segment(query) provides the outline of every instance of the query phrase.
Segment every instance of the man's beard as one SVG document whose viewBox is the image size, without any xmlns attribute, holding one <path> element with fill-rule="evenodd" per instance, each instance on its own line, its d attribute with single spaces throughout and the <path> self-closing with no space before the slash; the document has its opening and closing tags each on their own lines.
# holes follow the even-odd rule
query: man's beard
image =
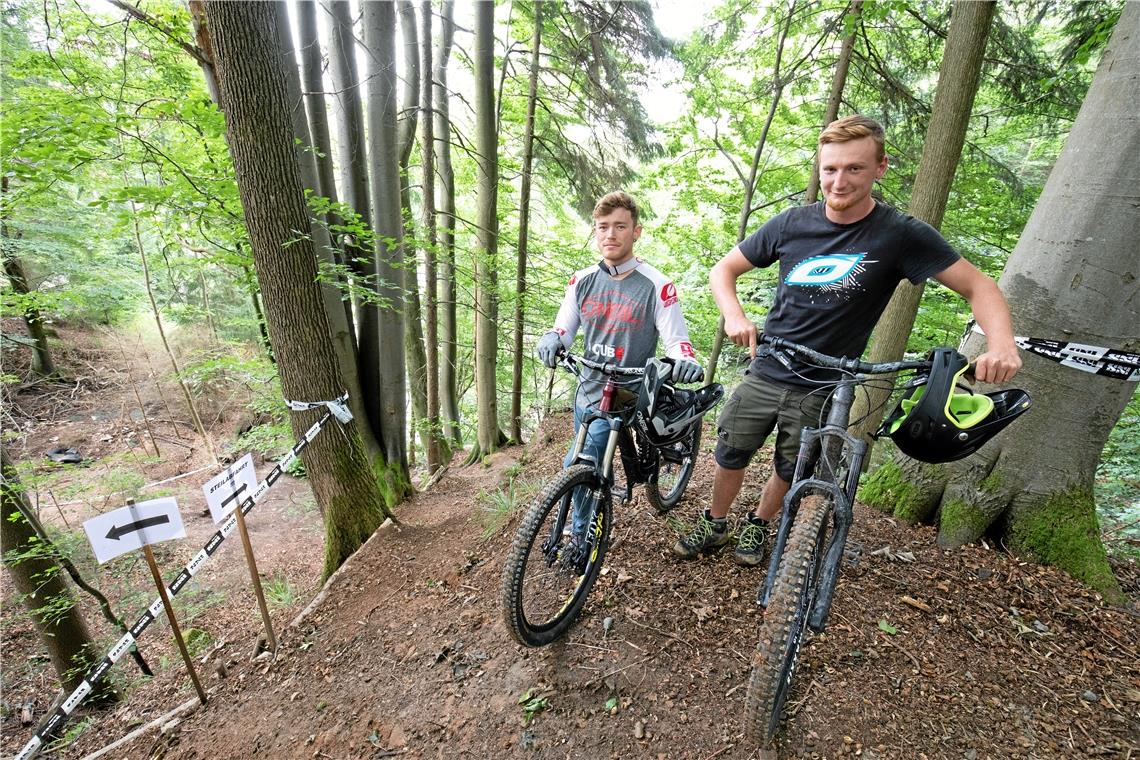
<svg viewBox="0 0 1140 760">
<path fill-rule="evenodd" d="M 826 199 L 826 203 L 828 207 L 836 211 L 844 211 L 849 209 L 857 203 L 857 199 L 852 195 L 848 195 L 841 198 L 836 198 L 830 195 Z"/>
</svg>

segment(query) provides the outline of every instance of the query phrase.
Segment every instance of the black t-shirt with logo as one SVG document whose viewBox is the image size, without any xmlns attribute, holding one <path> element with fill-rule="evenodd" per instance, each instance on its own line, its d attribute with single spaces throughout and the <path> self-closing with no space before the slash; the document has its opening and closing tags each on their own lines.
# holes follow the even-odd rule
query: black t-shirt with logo
<svg viewBox="0 0 1140 760">
<path fill-rule="evenodd" d="M 772 218 L 739 245 L 741 252 L 755 267 L 766 267 L 779 261 L 779 284 L 763 332 L 793 341 L 834 356 L 858 357 L 863 353 L 872 330 L 898 284 L 904 278 L 916 285 L 946 269 L 960 258 L 935 228 L 880 202 L 863 220 L 850 224 L 838 224 L 827 219 L 823 202 L 791 208 Z M 770 357 L 756 359 L 750 371 L 777 383 L 804 386 L 833 377 L 835 373 L 794 364 L 795 373 Z"/>
</svg>

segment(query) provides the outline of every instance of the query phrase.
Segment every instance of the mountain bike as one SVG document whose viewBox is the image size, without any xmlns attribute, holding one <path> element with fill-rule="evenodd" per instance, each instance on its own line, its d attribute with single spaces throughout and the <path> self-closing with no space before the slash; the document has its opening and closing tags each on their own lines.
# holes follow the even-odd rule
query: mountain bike
<svg viewBox="0 0 1140 760">
<path fill-rule="evenodd" d="M 785 699 L 790 689 L 805 628 L 820 633 L 825 627 L 852 518 L 852 509 L 867 444 L 847 431 L 856 387 L 876 381 L 866 375 L 881 375 L 913 370 L 920 373 L 931 369 L 930 360 L 877 363 L 825 355 L 806 347 L 774 336 L 759 335 L 758 346 L 790 369 L 792 356 L 808 365 L 840 371 L 840 379 L 824 386 L 830 388 L 830 405 L 825 424 L 818 428 L 804 427 L 791 486 L 786 496 L 765 580 L 758 590 L 757 602 L 766 608 L 748 685 L 744 716 L 746 737 L 766 744 L 775 737 Z"/>
<path fill-rule="evenodd" d="M 644 484 L 647 501 L 661 514 L 678 504 L 691 478 L 699 449 L 702 416 L 723 397 L 723 386 L 714 383 L 694 391 L 676 388 L 671 380 L 672 360 L 649 359 L 645 367 L 625 368 L 609 363 L 599 363 L 562 351 L 561 366 L 581 381 L 584 366 L 605 376 L 601 402 L 580 421 L 570 464 L 540 491 L 518 529 L 503 569 L 502 588 L 504 616 L 513 638 L 527 646 L 544 646 L 564 635 L 574 623 L 600 571 L 609 545 L 615 495 L 623 503 L 630 501 L 634 485 Z M 584 452 L 588 428 L 594 420 L 603 420 L 609 427 L 607 443 L 600 461 Z M 585 535 L 574 541 L 571 532 L 574 493 L 589 506 Z M 616 486 L 614 453 L 619 453 L 626 482 Z"/>
</svg>

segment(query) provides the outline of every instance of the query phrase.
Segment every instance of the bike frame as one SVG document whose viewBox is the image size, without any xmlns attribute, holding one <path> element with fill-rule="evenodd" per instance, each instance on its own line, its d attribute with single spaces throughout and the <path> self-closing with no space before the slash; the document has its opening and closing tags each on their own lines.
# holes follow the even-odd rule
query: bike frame
<svg viewBox="0 0 1140 760">
<path fill-rule="evenodd" d="M 854 388 L 864 380 L 864 375 L 840 380 L 833 394 L 826 424 L 820 428 L 804 427 L 791 488 L 786 496 L 765 582 L 759 591 L 758 602 L 767 607 L 785 546 L 801 500 L 808 492 L 829 496 L 834 529 L 827 546 L 808 626 L 818 633 L 824 629 L 836 586 L 842 554 L 853 518 L 853 503 L 863 460 L 866 456 L 867 444 L 849 433 L 847 428 L 854 397 Z M 832 471 L 830 480 L 815 472 L 816 466 L 824 461 L 833 467 L 843 459 L 847 460 L 846 482 L 838 484 Z"/>
</svg>

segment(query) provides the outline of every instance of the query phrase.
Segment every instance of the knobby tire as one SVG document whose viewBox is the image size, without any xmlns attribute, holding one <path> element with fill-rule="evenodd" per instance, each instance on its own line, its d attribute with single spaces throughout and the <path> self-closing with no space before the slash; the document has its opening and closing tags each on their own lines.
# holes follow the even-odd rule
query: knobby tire
<svg viewBox="0 0 1140 760">
<path fill-rule="evenodd" d="M 746 737 L 762 746 L 769 744 L 775 737 L 779 724 L 781 712 L 791 684 L 803 635 L 814 600 L 815 588 L 825 549 L 824 538 L 827 532 L 826 520 L 830 512 L 830 499 L 820 495 L 809 495 L 802 499 L 782 557 L 767 608 L 764 614 L 748 687 L 744 713 Z"/>
<path fill-rule="evenodd" d="M 519 643 L 533 647 L 549 644 L 564 635 L 574 623 L 599 573 L 608 546 L 612 515 L 612 498 L 609 490 L 602 486 L 592 466 L 580 463 L 564 470 L 539 493 L 519 527 L 504 566 L 502 581 L 503 612 L 508 629 Z M 551 535 L 559 513 L 565 509 L 565 530 L 570 530 L 572 519 L 571 493 L 579 487 L 602 490 L 601 510 L 587 530 L 597 530 L 599 516 L 601 521 L 594 548 L 581 575 L 571 568 L 560 552 L 567 539 Z M 549 613 L 541 611 L 541 595 L 550 596 Z M 543 543 L 548 541 L 560 548 L 544 553 Z"/>
<path fill-rule="evenodd" d="M 669 462 L 660 451 L 656 452 L 658 460 L 658 471 L 656 476 L 646 483 L 645 488 L 646 498 L 659 514 L 665 514 L 674 508 L 680 501 L 693 474 L 701 436 L 701 424 L 699 419 L 681 441 L 673 445 L 687 449 L 688 455 L 679 463 Z M 670 472 L 672 479 L 671 483 L 662 490 L 661 483 L 661 472 Z"/>
</svg>

